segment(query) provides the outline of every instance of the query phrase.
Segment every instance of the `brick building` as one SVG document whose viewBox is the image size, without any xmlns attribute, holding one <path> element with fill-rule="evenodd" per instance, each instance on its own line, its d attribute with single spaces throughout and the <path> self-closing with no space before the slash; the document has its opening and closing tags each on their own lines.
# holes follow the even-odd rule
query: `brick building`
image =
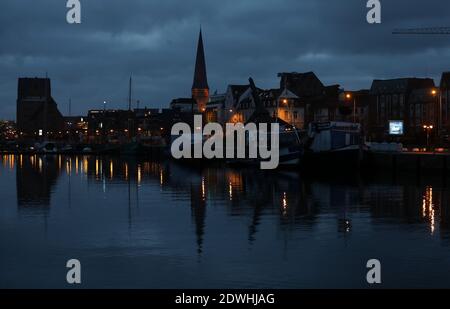
<svg viewBox="0 0 450 309">
<path fill-rule="evenodd" d="M 64 119 L 51 95 L 51 84 L 49 78 L 19 78 L 18 83 L 17 112 L 17 128 L 22 137 L 34 137 L 41 136 L 50 138 L 60 134 L 59 132 L 64 129 Z"/>
<path fill-rule="evenodd" d="M 423 125 L 431 125 L 436 129 L 437 119 L 437 98 L 434 91 L 435 87 L 433 79 L 427 78 L 400 78 L 402 79 L 380 80 L 374 80 L 370 91 L 369 120 L 369 129 L 368 136 L 371 141 L 399 141 L 408 144 L 413 144 L 422 143 L 425 135 Z M 389 135 L 389 121 L 403 121 L 404 133 L 400 136 L 393 136 Z"/>
</svg>

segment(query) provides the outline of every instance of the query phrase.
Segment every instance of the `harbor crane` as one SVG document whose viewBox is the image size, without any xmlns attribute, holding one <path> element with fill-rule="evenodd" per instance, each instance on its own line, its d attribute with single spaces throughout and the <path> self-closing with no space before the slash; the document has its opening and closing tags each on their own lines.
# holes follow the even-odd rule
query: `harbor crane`
<svg viewBox="0 0 450 309">
<path fill-rule="evenodd" d="M 394 29 L 392 33 L 393 34 L 408 34 L 429 35 L 450 35 L 450 27 L 427 27 L 423 28 L 419 28 L 401 29 Z"/>
</svg>

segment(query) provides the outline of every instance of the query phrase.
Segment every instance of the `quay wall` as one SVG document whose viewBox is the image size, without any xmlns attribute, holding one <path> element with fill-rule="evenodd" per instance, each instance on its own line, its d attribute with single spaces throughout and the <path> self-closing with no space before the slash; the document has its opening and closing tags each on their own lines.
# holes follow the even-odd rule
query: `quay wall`
<svg viewBox="0 0 450 309">
<path fill-rule="evenodd" d="M 365 166 L 372 169 L 377 169 L 397 171 L 431 171 L 448 173 L 448 170 L 450 166 L 450 154 L 444 153 L 417 153 L 409 152 L 399 153 L 377 152 L 366 153 L 365 160 Z"/>
</svg>

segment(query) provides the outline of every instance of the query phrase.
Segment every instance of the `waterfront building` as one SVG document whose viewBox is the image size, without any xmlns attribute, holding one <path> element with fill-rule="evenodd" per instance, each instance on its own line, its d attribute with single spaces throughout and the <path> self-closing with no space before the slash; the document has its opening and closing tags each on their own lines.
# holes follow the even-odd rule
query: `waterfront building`
<svg viewBox="0 0 450 309">
<path fill-rule="evenodd" d="M 246 85 L 228 85 L 225 95 L 224 104 L 223 122 L 237 122 L 238 114 L 239 116 L 238 106 L 239 100 L 243 93 L 247 91 L 250 87 L 248 84 Z M 234 121 L 233 120 L 234 117 Z"/>
<path fill-rule="evenodd" d="M 100 143 L 121 143 L 126 141 L 131 137 L 135 135 L 135 115 L 133 111 L 129 110 L 108 110 L 89 110 L 87 118 L 88 126 L 88 138 L 89 142 Z"/>
<path fill-rule="evenodd" d="M 223 123 L 227 120 L 225 119 L 228 114 L 226 112 L 225 108 L 225 104 L 226 94 L 218 94 L 217 91 L 212 95 L 211 95 L 207 104 L 205 114 L 206 122 L 216 122 L 224 124 Z"/>
<path fill-rule="evenodd" d="M 9 141 L 17 139 L 16 123 L 12 121 L 8 121 L 0 120 L 0 142 L 5 141 Z"/>
<path fill-rule="evenodd" d="M 337 109 L 339 105 L 339 96 L 340 90 L 339 85 L 335 85 L 325 86 L 314 72 L 299 73 L 295 72 L 286 73 L 278 73 L 280 80 L 280 87 L 285 94 L 287 91 L 296 97 L 290 97 L 286 95 L 281 95 L 279 99 L 280 103 L 279 117 L 290 123 L 294 121 L 300 127 L 306 128 L 310 122 L 320 122 L 336 120 L 337 114 Z"/>
<path fill-rule="evenodd" d="M 450 72 L 444 72 L 441 77 L 440 84 L 440 91 L 438 100 L 440 101 L 441 119 L 441 123 L 442 129 L 441 133 L 448 135 L 450 132 Z"/>
<path fill-rule="evenodd" d="M 170 108 L 177 111 L 185 113 L 191 113 L 191 114 L 200 112 L 199 111 L 196 99 L 191 98 L 175 98 L 177 99 L 173 99 L 170 103 Z"/>
<path fill-rule="evenodd" d="M 88 129 L 88 124 L 87 117 L 85 116 L 68 116 L 64 117 L 64 122 L 65 126 L 63 134 L 64 135 L 66 139 L 73 141 L 79 142 L 83 142 L 85 139 L 87 135 Z"/>
<path fill-rule="evenodd" d="M 424 125 L 432 128 L 434 136 L 436 133 L 437 116 L 436 109 L 437 98 L 435 94 L 435 87 L 433 79 L 427 78 L 399 78 L 401 79 L 379 80 L 374 80 L 370 91 L 369 122 L 369 139 L 373 141 L 397 141 L 409 144 L 422 144 L 426 143 L 425 139 L 427 134 L 424 130 Z M 403 134 L 399 135 L 390 135 L 389 128 L 390 121 L 399 121 L 403 123 Z"/>
<path fill-rule="evenodd" d="M 260 100 L 271 116 L 302 129 L 306 129 L 307 125 L 313 121 L 328 121 L 335 120 L 337 116 L 336 112 L 339 105 L 339 94 L 340 90 L 338 85 L 326 86 L 321 82 L 313 72 L 301 73 L 292 72 L 294 73 L 279 73 L 280 81 L 280 87 L 272 89 L 258 89 Z M 255 104 L 252 92 L 248 85 L 228 85 L 227 92 L 225 98 L 225 109 L 229 111 L 229 116 L 228 118 L 230 122 L 246 122 L 253 113 L 255 109 Z"/>
<path fill-rule="evenodd" d="M 30 137 L 34 138 L 41 137 L 53 137 L 59 134 L 64 128 L 64 120 L 62 115 L 58 109 L 57 104 L 51 94 L 51 84 L 49 78 L 19 78 L 18 83 L 17 112 L 17 128 L 22 137 Z"/>
<path fill-rule="evenodd" d="M 139 137 L 146 137 L 165 136 L 170 135 L 172 125 L 176 122 L 181 121 L 178 116 L 180 112 L 176 109 L 168 108 L 170 109 L 139 109 L 135 110 L 136 118 L 137 133 Z"/>
</svg>

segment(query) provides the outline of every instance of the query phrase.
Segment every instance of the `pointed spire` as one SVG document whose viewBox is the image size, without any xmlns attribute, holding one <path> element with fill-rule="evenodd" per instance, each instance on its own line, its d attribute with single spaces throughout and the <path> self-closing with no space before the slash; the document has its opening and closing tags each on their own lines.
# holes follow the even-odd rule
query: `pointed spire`
<svg viewBox="0 0 450 309">
<path fill-rule="evenodd" d="M 192 89 L 209 89 L 208 83 L 207 80 L 206 65 L 204 51 L 202 35 L 202 31 L 200 27 L 200 29 L 197 51 L 195 69 L 194 78 L 193 82 Z"/>
</svg>

